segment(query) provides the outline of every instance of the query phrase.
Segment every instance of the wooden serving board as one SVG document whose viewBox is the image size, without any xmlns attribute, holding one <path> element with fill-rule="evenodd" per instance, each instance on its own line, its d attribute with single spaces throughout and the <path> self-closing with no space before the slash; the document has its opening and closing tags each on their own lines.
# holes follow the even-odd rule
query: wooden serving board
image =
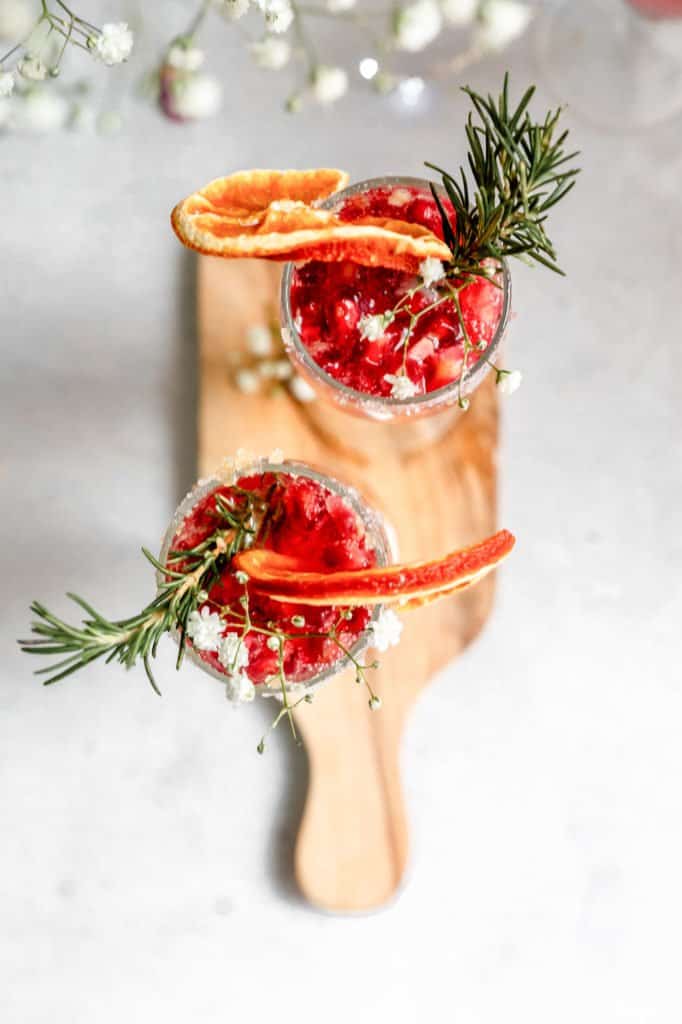
<svg viewBox="0 0 682 1024">
<path fill-rule="evenodd" d="M 260 455 L 279 447 L 287 457 L 305 461 L 356 487 L 389 518 L 397 532 L 401 560 L 431 558 L 489 535 L 495 528 L 497 404 L 491 377 L 473 395 L 471 407 L 435 445 L 407 454 L 398 447 L 389 428 L 353 418 L 330 407 L 300 405 L 287 395 L 278 398 L 243 395 L 232 386 L 230 367 L 245 344 L 246 328 L 278 318 L 279 266 L 259 261 L 227 261 L 200 257 L 198 294 L 200 350 L 199 458 L 201 475 L 209 475 L 226 455 L 241 447 Z M 396 893 L 405 868 L 408 851 L 408 828 L 401 789 L 399 759 L 401 738 L 409 708 L 433 675 L 456 657 L 478 633 L 491 610 L 494 582 L 491 575 L 475 588 L 405 615 L 402 644 L 381 656 L 381 668 L 371 676 L 374 688 L 384 701 L 381 711 L 369 712 L 366 695 L 346 672 L 316 692 L 313 703 L 302 708 L 297 716 L 310 762 L 310 784 L 295 853 L 295 873 L 301 891 L 314 906 L 337 911 L 364 911 L 381 906 Z M 366 446 L 356 443 L 364 435 Z"/>
</svg>

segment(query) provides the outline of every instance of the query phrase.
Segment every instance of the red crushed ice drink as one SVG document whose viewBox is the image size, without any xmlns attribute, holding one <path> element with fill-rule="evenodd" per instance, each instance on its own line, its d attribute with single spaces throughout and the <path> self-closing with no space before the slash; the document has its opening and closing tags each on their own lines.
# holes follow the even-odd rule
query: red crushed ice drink
<svg viewBox="0 0 682 1024">
<path fill-rule="evenodd" d="M 365 266 L 349 261 L 305 263 L 286 267 L 281 290 L 285 346 L 297 367 L 315 389 L 349 411 L 383 420 L 434 412 L 463 400 L 487 374 L 507 323 L 511 290 L 507 268 L 489 262 L 491 278 L 443 278 L 443 264 L 429 259 L 420 268 L 421 276 L 393 269 Z M 427 181 L 405 178 L 384 178 L 361 183 L 333 196 L 325 205 L 337 211 L 342 220 L 352 221 L 360 217 L 393 218 L 422 225 L 443 239 L 441 216 Z M 454 211 L 439 185 L 439 193 L 445 213 L 454 221 Z"/>
<path fill-rule="evenodd" d="M 367 506 L 355 491 L 297 462 L 271 463 L 262 460 L 238 472 L 231 482 L 213 478 L 196 486 L 178 508 L 165 538 L 159 561 L 174 571 L 184 569 L 182 553 L 199 548 L 231 510 L 235 522 L 243 524 L 245 545 L 303 558 L 306 570 L 328 573 L 350 569 L 370 569 L 390 562 L 390 548 L 381 517 Z M 356 659 L 369 642 L 368 628 L 382 608 L 354 607 L 341 612 L 333 606 L 310 607 L 247 594 L 246 580 L 225 559 L 188 625 L 186 646 L 191 657 L 204 669 L 226 681 L 232 677 L 237 685 L 234 699 L 249 699 L 255 687 L 272 682 L 279 693 L 283 679 L 288 684 L 305 683 L 307 687 L 330 678 L 348 663 L 347 651 Z"/>
</svg>

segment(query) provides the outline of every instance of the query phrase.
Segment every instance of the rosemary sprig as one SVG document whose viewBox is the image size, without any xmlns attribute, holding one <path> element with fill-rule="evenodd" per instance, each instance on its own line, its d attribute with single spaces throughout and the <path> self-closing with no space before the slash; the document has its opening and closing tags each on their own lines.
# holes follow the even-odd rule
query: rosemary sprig
<svg viewBox="0 0 682 1024">
<path fill-rule="evenodd" d="M 579 152 L 564 153 L 568 131 L 557 132 L 562 108 L 547 112 L 543 122 L 534 122 L 527 110 L 536 86 L 529 87 L 515 108 L 510 107 L 508 92 L 508 73 L 504 76 L 503 87 L 497 101 L 489 94 L 486 98 L 467 87 L 462 88 L 472 101 L 477 118 L 470 112 L 466 125 L 469 170 L 474 182 L 473 188 L 464 167 L 456 177 L 431 162 L 425 165 L 441 174 L 443 187 L 455 211 L 455 222 L 451 222 L 437 189 L 432 185 L 432 192 L 442 220 L 445 241 L 453 253 L 453 274 L 488 276 L 485 260 L 514 256 L 541 264 L 560 274 L 556 253 L 545 227 L 549 210 L 569 193 L 580 169 L 567 166 Z"/>
<path fill-rule="evenodd" d="M 207 592 L 226 564 L 240 551 L 252 544 L 267 518 L 267 501 L 252 493 L 239 489 L 239 503 L 231 503 L 219 494 L 215 495 L 214 506 L 217 528 L 199 544 L 189 550 L 172 550 L 164 567 L 146 548 L 141 549 L 149 562 L 162 574 L 157 595 L 141 612 L 129 618 L 112 621 L 103 616 L 79 596 L 68 594 L 87 614 L 80 625 L 74 626 L 57 617 L 39 602 L 32 602 L 31 609 L 38 619 L 31 624 L 35 638 L 19 641 L 22 650 L 30 654 L 59 656 L 63 659 L 37 671 L 38 675 L 48 675 L 44 685 L 53 684 L 102 657 L 108 662 L 116 661 L 128 668 L 142 659 L 150 685 L 159 693 L 151 668 L 161 635 L 175 629 L 180 632 L 176 668 L 180 668 L 185 653 L 187 624 L 190 615 L 206 600 Z"/>
</svg>

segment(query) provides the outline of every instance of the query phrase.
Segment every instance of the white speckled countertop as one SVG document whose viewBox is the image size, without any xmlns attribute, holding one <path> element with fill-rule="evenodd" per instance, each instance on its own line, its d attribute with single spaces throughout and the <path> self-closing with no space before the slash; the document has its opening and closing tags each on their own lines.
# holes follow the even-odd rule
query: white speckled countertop
<svg viewBox="0 0 682 1024">
<path fill-rule="evenodd" d="M 0 674 L 0 1018 L 4 1024 L 117 1024 L 121 1021 L 212 1024 L 230 1019 L 268 1020 L 295 1009 L 299 1020 L 411 1022 L 431 1016 L 462 1024 L 678 1024 L 682 1014 L 679 980 L 679 923 L 682 918 L 682 682 L 680 678 L 682 390 L 679 301 L 682 266 L 682 122 L 625 140 L 594 131 L 569 115 L 586 168 L 573 198 L 557 211 L 553 228 L 569 278 L 514 268 L 515 309 L 508 363 L 524 369 L 524 388 L 504 405 L 500 520 L 519 535 L 519 549 L 502 574 L 496 611 L 481 639 L 422 698 L 405 737 L 403 763 L 413 842 L 410 876 L 396 904 L 375 916 L 343 919 L 315 913 L 297 898 L 290 856 L 306 784 L 306 763 L 282 729 L 263 760 L 253 750 L 268 709 L 231 712 L 214 680 L 190 669 L 176 677 L 169 644 L 160 658 L 161 701 L 141 673 L 97 667 L 45 692 L 12 642 L 26 631 L 32 597 L 66 613 L 65 590 L 75 589 L 114 615 L 126 614 L 149 595 L 150 575 L 137 549 L 156 543 L 177 501 L 194 478 L 195 354 L 192 257 L 180 248 L 167 225 L 170 207 L 195 185 L 239 166 L 339 164 L 356 179 L 388 172 L 419 173 L 421 159 L 457 164 L 463 153 L 463 98 L 440 90 L 420 118 L 358 93 L 333 110 L 286 118 L 266 80 L 235 50 L 230 59 L 240 87 L 216 123 L 178 129 L 128 100 L 127 126 L 117 138 L 2 139 L 1 397 L 3 660 Z M 529 39 L 505 58 L 519 84 L 537 74 Z M 492 59 L 471 72 L 472 85 L 495 89 L 504 65 Z"/>
</svg>

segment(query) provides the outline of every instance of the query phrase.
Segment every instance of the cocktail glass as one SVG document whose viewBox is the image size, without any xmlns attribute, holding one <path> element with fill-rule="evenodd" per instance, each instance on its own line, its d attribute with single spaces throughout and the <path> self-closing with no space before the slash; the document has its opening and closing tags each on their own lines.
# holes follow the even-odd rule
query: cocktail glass
<svg viewBox="0 0 682 1024">
<path fill-rule="evenodd" d="M 192 512 L 202 500 L 218 489 L 238 480 L 260 474 L 271 474 L 308 479 L 342 500 L 355 515 L 360 531 L 364 531 L 367 549 L 374 554 L 375 563 L 379 568 L 390 564 L 397 556 L 394 537 L 384 517 L 365 500 L 354 488 L 324 474 L 304 463 L 287 460 L 275 462 L 264 459 L 256 459 L 239 465 L 238 470 L 230 470 L 230 475 L 217 475 L 199 482 L 178 506 L 166 531 L 158 561 L 165 566 L 174 541 L 184 524 L 191 520 Z M 371 632 L 366 628 L 349 648 L 352 659 L 340 652 L 329 663 L 314 666 L 309 675 L 299 675 L 290 683 L 305 686 L 306 691 L 319 687 L 347 667 L 353 658 L 357 660 L 371 643 Z M 227 682 L 228 674 L 217 665 L 208 660 L 204 652 L 198 651 L 191 643 L 187 643 L 186 652 L 189 659 L 214 678 Z M 279 681 L 273 686 L 265 682 L 255 685 L 256 694 L 267 695 L 282 692 Z M 381 615 L 382 605 L 372 607 L 367 626 Z M 177 643 L 179 636 L 177 629 L 173 635 Z M 159 571 L 157 578 L 160 584 L 163 578 Z"/>
<path fill-rule="evenodd" d="M 463 370 L 461 381 L 455 380 L 431 391 L 405 398 L 369 394 L 341 382 L 320 366 L 312 356 L 301 336 L 292 307 L 291 293 L 296 267 L 292 262 L 284 267 L 281 290 L 282 335 L 287 352 L 296 369 L 324 402 L 309 405 L 307 415 L 316 420 L 321 431 L 339 433 L 347 446 L 365 451 L 383 445 L 388 438 L 391 446 L 407 450 L 419 448 L 434 442 L 451 426 L 466 406 L 468 397 L 477 389 L 489 372 L 503 340 L 510 316 L 511 296 L 511 279 L 506 263 L 502 262 L 498 275 L 498 283 L 502 290 L 502 300 L 497 325 L 484 350 L 477 350 L 475 360 Z M 321 205 L 329 210 L 337 208 L 350 198 L 380 189 L 415 190 L 431 199 L 430 182 L 419 178 L 388 176 L 358 183 L 336 194 Z M 344 413 L 342 426 L 330 426 L 331 417 L 328 403 Z M 369 431 L 366 424 L 357 424 L 357 417 L 384 426 L 383 434 L 376 425 Z M 442 189 L 438 186 L 439 195 L 447 201 Z M 394 217 L 401 219 L 397 208 Z"/>
</svg>

